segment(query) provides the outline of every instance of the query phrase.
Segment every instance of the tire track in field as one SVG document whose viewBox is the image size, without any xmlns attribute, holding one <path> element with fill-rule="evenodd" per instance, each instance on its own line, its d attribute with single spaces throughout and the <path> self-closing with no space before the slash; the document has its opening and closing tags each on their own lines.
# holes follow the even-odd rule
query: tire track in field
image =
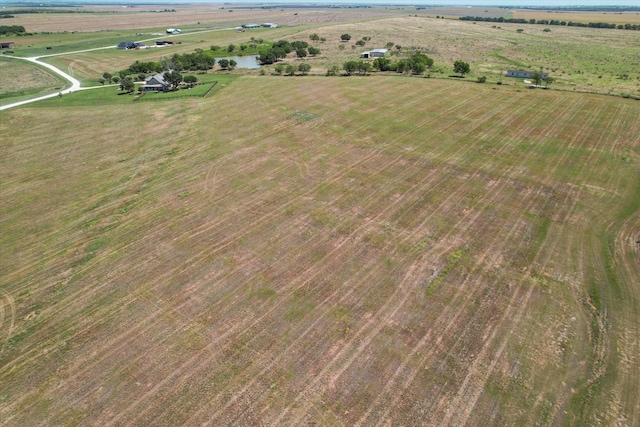
<svg viewBox="0 0 640 427">
<path fill-rule="evenodd" d="M 243 388 L 245 391 L 251 387 L 259 378 L 273 366 L 279 362 L 285 354 L 283 354 L 276 359 L 272 361 L 269 365 Z M 423 182 L 413 187 L 408 191 L 417 192 L 423 188 L 431 188 L 433 182 L 433 178 L 428 177 L 428 183 Z M 213 419 L 235 402 L 240 395 L 244 394 L 244 392 L 236 393 L 233 399 L 225 405 L 225 407 L 214 414 Z M 293 343 L 283 353 L 289 353 L 291 348 L 297 344 L 298 340 L 302 339 L 315 325 L 315 323 L 309 328 Z M 324 309 L 327 302 L 328 302 L 333 298 L 329 297 L 318 306 L 318 308 L 323 308 L 324 312 L 320 315 L 324 316 L 328 310 Z M 385 212 L 381 212 L 374 220 L 369 222 L 376 223 Z M 352 288 L 349 292 L 341 297 L 343 298 L 355 292 L 356 288 Z M 443 167 L 443 173 L 439 174 L 440 176 L 449 170 Z M 361 228 L 368 228 L 368 226 L 366 225 Z M 509 106 L 503 106 L 504 110 Z M 404 194 L 402 197 L 405 198 Z"/>
<path fill-rule="evenodd" d="M 493 344 L 493 338 L 485 344 L 479 356 L 476 357 L 472 366 L 455 396 L 453 402 L 447 400 L 447 404 L 443 426 L 451 422 L 456 425 L 465 425 L 477 401 L 484 389 L 484 385 L 491 374 L 507 343 L 507 339 L 503 340 L 499 347 L 498 356 L 489 361 L 481 358 L 487 356 L 486 349 Z M 526 298 L 519 306 L 519 308 L 513 316 L 507 316 L 508 312 L 504 314 L 499 325 L 495 326 L 494 332 L 501 328 L 502 324 L 506 319 L 510 320 L 511 328 L 508 330 L 513 331 L 515 327 L 519 322 L 526 307 L 533 288 L 532 286 Z M 550 177 L 554 176 L 555 172 L 562 163 L 568 154 L 564 154 L 556 164 L 552 171 L 546 175 Z M 590 129 L 600 116 L 596 114 L 592 114 L 591 120 L 583 129 Z M 573 139 L 579 141 L 586 141 L 586 138 L 581 138 L 581 135 Z M 485 372 L 479 372 L 481 367 L 490 366 Z M 561 119 L 556 123 L 564 123 L 566 119 Z M 548 262 L 550 258 L 549 253 L 544 264 Z M 443 410 L 442 405 L 439 405 L 439 411 Z M 512 311 L 511 305 L 507 309 L 507 311 Z M 507 336 L 511 334 L 510 331 Z"/>
<path fill-rule="evenodd" d="M 80 291 L 80 289 L 76 294 L 72 295 L 67 299 L 71 301 L 70 305 L 71 304 L 77 304 L 78 301 L 77 294 L 83 294 L 85 299 L 89 299 L 92 296 L 84 290 Z M 368 157 L 372 157 L 378 153 L 374 151 L 366 158 L 361 159 L 361 164 L 368 160 Z M 119 248 L 116 250 L 123 250 L 132 245 L 136 244 L 138 242 L 132 242 L 123 248 Z M 91 265 L 88 265 L 80 271 L 75 274 L 81 274 L 85 270 L 89 269 Z M 318 187 L 317 186 L 305 194 L 310 194 L 316 191 Z M 101 258 L 105 258 L 113 254 L 111 253 L 105 253 Z M 216 223 L 207 228 L 216 227 L 218 223 Z M 95 262 L 99 262 L 99 257 L 95 257 Z M 108 286 L 108 282 L 104 282 L 106 283 L 100 287 Z M 165 224 L 161 224 L 158 228 L 163 228 Z M 141 266 L 139 263 L 135 268 L 140 268 Z M 335 181 L 339 179 L 339 177 L 332 180 Z M 351 150 L 358 149 L 352 147 Z M 366 128 L 366 124 L 362 126 Z M 179 235 L 176 239 L 181 237 Z"/>
<path fill-rule="evenodd" d="M 375 154 L 375 153 L 374 152 L 374 154 Z"/>
<path fill-rule="evenodd" d="M 489 256 L 488 251 L 485 251 L 476 262 L 474 267 L 464 282 L 460 285 L 459 290 L 453 298 L 453 302 L 445 308 L 445 312 L 441 314 L 434 324 L 442 323 L 445 326 L 441 329 L 434 326 L 430 328 L 421 341 L 416 345 L 398 368 L 391 379 L 387 382 L 383 390 L 384 392 L 389 393 L 396 380 L 403 372 L 408 364 L 415 356 L 430 340 L 433 329 L 441 330 L 440 335 L 443 336 L 449 333 L 448 331 L 456 322 L 458 318 L 462 313 L 459 310 L 452 319 L 448 320 L 446 314 L 449 310 L 449 306 L 460 305 L 464 307 L 466 302 L 475 297 L 477 293 L 473 293 L 465 298 L 465 302 L 459 303 L 457 301 L 461 294 L 461 290 L 470 288 L 464 284 L 468 280 L 473 276 L 473 272 L 483 264 L 485 259 Z M 502 236 L 489 246 L 488 246 L 493 253 L 500 253 L 494 249 L 500 246 L 498 242 L 502 241 L 502 246 L 508 241 L 510 236 L 517 231 L 517 221 L 514 220 L 516 215 L 514 212 L 507 221 L 503 221 L 507 224 L 514 221 L 514 225 L 504 239 L 505 232 L 496 233 L 497 236 Z M 398 393 L 393 401 L 390 405 L 385 405 L 386 410 L 379 419 L 381 423 L 385 420 L 390 410 L 396 406 L 398 400 L 402 393 Z M 374 407 L 380 405 L 381 396 L 374 402 L 360 419 L 358 425 L 362 424 L 372 413 Z M 503 189 L 509 181 L 514 178 L 519 164 L 515 164 L 510 169 L 510 178 L 504 179 Z M 401 390 L 405 390 L 413 380 L 417 372 L 414 371 L 408 378 Z M 494 195 L 485 205 L 490 206 L 492 202 L 501 192 L 494 189 Z M 528 128 L 523 128 L 515 138 L 520 138 L 531 130 Z M 425 363 L 429 354 L 427 354 L 416 364 L 421 366 Z M 446 235 L 440 242 L 449 242 L 453 239 Z M 538 113 L 541 118 L 548 114 L 548 111 L 544 110 Z M 569 105 L 566 109 L 565 114 L 570 113 L 574 107 Z M 531 152 L 521 164 L 525 164 L 529 157 L 534 156 Z M 448 244 L 448 249 L 442 248 L 441 251 L 445 251 L 451 248 L 451 244 Z M 534 197 L 530 198 L 533 204 Z"/>
<path fill-rule="evenodd" d="M 445 400 L 441 399 L 437 412 L 445 411 L 444 415 L 448 421 L 451 421 L 450 417 L 453 416 L 453 411 L 457 411 L 455 423 L 465 424 L 479 397 L 484 389 L 484 385 L 493 371 L 495 364 L 484 361 L 486 363 L 479 365 L 481 356 L 477 356 L 472 367 L 468 372 L 462 385 L 458 390 L 454 397 L 454 402 L 452 405 L 450 400 L 446 400 L 446 408 L 444 408 Z M 521 302 L 517 311 L 513 316 L 507 312 L 502 318 L 502 322 L 495 326 L 494 330 L 501 329 L 505 319 L 520 319 L 527 305 L 531 293 L 529 292 L 526 300 Z M 541 136 L 544 138 L 554 133 L 559 124 L 571 120 L 566 117 L 561 117 L 556 122 L 555 128 L 551 129 Z M 544 175 L 551 177 L 564 161 L 567 156 L 568 151 L 558 160 L 550 173 Z M 479 378 L 478 367 L 487 365 L 488 363 L 491 367 Z M 484 344 L 481 354 L 487 355 L 484 349 L 493 345 L 493 339 Z M 498 349 L 503 349 L 507 341 L 505 338 Z M 511 324 L 513 329 L 518 322 L 512 320 Z M 514 307 L 507 307 L 507 311 L 512 311 Z M 490 328 L 485 331 L 485 337 L 489 332 Z"/>
<path fill-rule="evenodd" d="M 459 106 L 463 104 L 465 104 L 471 101 L 469 100 L 467 100 L 461 103 L 457 104 L 457 106 Z M 446 111 L 442 114 L 446 114 L 450 112 L 449 111 Z M 413 131 L 408 131 L 410 132 L 414 132 L 418 130 L 411 130 Z M 247 328 L 245 329 L 248 330 L 251 328 L 249 327 Z M 451 108 L 453 108 L 457 107 L 455 106 L 453 107 Z M 387 145 L 389 145 L 388 143 Z"/>
<path fill-rule="evenodd" d="M 10 293 L 0 288 L 0 330 L 4 329 L 5 321 L 8 324 L 5 338 L 0 334 L 0 342 L 9 340 L 12 334 L 15 325 L 16 315 L 16 309 L 15 302 L 13 298 Z"/>
<path fill-rule="evenodd" d="M 602 155 L 612 149 L 607 150 L 607 147 L 615 146 L 620 139 L 620 135 L 613 134 L 610 130 L 615 130 L 620 128 L 620 124 L 623 119 L 623 114 L 616 110 L 615 114 L 611 113 L 608 121 L 605 125 L 600 127 L 602 130 L 594 146 L 590 147 L 589 154 L 586 160 L 582 163 L 580 171 L 577 175 L 576 180 L 581 186 L 589 184 L 582 184 L 588 182 L 595 169 L 587 166 L 594 164 L 594 157 L 598 154 Z M 587 384 L 590 384 L 606 374 L 608 363 L 599 357 L 599 353 L 602 353 L 602 357 L 606 357 L 606 351 L 594 352 L 594 360 L 596 360 L 598 365 L 603 367 L 600 371 L 593 373 L 592 378 L 587 379 Z M 567 210 L 567 218 L 574 212 L 579 201 L 578 192 L 574 187 L 572 191 L 567 193 L 565 200 L 565 204 L 569 206 Z M 583 300 L 585 289 L 575 289 L 574 286 L 570 286 L 572 293 L 577 301 Z M 621 406 L 613 404 L 611 408 L 615 408 L 619 411 L 616 415 L 618 416 L 617 423 L 622 419 L 626 419 L 628 415 L 622 412 Z M 588 141 L 586 132 L 582 131 L 576 140 Z M 594 114 L 588 128 L 591 129 L 596 124 L 591 122 L 599 122 L 599 115 L 597 120 Z M 613 326 L 607 326 L 607 322 L 601 323 L 602 319 L 596 319 L 603 328 L 609 329 Z M 540 265 L 540 271 L 545 271 L 546 261 Z M 617 193 L 617 190 L 612 190 L 609 194 L 610 199 Z M 579 271 L 585 272 L 584 264 L 580 262 Z M 561 405 L 557 404 L 554 407 L 556 413 L 560 409 Z M 539 404 L 541 400 L 539 399 L 534 406 L 533 411 Z M 616 138 L 611 145 L 610 141 L 614 135 Z M 600 110 L 600 115 L 604 114 L 605 110 Z M 554 244 L 560 238 L 557 235 Z M 545 253 L 542 249 L 538 253 Z M 623 107 L 623 112 L 627 109 Z M 549 253 L 547 261 L 551 255 Z M 609 420 L 613 423 L 613 418 Z M 608 336 L 602 339 L 606 340 Z M 624 379 L 628 376 L 622 376 Z M 611 399 L 617 398 L 612 396 Z"/>
<path fill-rule="evenodd" d="M 500 106 L 500 108 L 495 108 L 496 111 L 490 110 L 492 111 L 487 112 L 481 117 L 475 120 L 476 123 L 481 122 L 491 117 L 496 115 L 501 112 L 510 108 L 510 103 L 505 103 Z M 257 379 L 263 375 L 265 371 L 269 369 L 279 361 L 283 356 L 280 356 L 275 360 L 248 384 L 244 389 L 248 389 Z M 422 183 L 414 185 L 411 191 L 421 192 L 425 188 L 432 188 L 431 179 L 429 183 Z M 430 217 L 438 213 L 442 208 L 448 204 L 449 199 L 455 197 L 456 191 L 445 201 L 440 204 L 436 210 L 431 213 Z M 230 402 L 221 410 L 216 413 L 213 417 L 214 418 L 221 412 L 229 406 L 231 402 Z M 470 146 L 461 151 L 466 152 L 470 150 Z M 237 395 L 235 395 L 233 401 L 239 395 L 244 393 L 240 393 Z M 474 122 L 467 127 L 474 126 Z M 464 222 L 464 219 L 460 219 L 459 223 L 460 222 Z M 322 314 L 324 316 L 326 313 L 326 309 Z M 285 352 L 286 353 L 290 352 L 288 348 Z M 208 421 L 213 423 L 213 418 Z M 517 100 L 516 100 L 511 101 L 516 104 Z M 529 107 L 521 107 L 523 110 Z M 467 131 L 472 132 L 473 128 Z M 405 211 L 409 212 L 410 208 Z M 405 241 L 409 238 L 405 238 L 404 241 Z M 323 304 L 320 305 L 322 308 Z"/>
<path fill-rule="evenodd" d="M 306 279 L 308 280 L 299 287 L 304 286 L 305 286 L 306 282 L 307 282 L 311 279 Z M 301 276 L 303 277 L 308 276 L 309 273 L 306 274 Z M 349 240 L 350 239 L 345 239 L 343 242 L 343 243 Z M 399 200 L 397 200 L 392 204 L 396 204 Z M 356 233 L 359 230 L 356 230 L 352 235 Z M 415 130 L 411 132 L 414 132 L 418 130 Z M 247 330 L 251 328 L 246 328 Z M 400 160 L 400 157 L 397 159 Z M 312 278 L 316 276 L 314 274 L 314 276 Z M 364 228 L 364 225 L 363 227 L 360 228 Z M 389 208 L 388 206 L 387 210 Z M 383 213 L 379 214 L 382 215 L 382 214 Z M 339 248 L 340 247 L 336 248 L 339 249 Z"/>
<path fill-rule="evenodd" d="M 332 362 L 325 366 L 325 368 L 321 374 L 315 377 L 315 381 L 299 394 L 295 401 L 286 408 L 281 415 L 275 422 L 277 424 L 282 421 L 284 417 L 290 408 L 301 400 L 303 395 L 309 392 L 310 387 L 315 386 L 320 380 L 324 373 L 328 372 L 331 365 L 336 364 L 340 354 L 345 353 L 347 349 L 345 344 L 345 347 L 342 352 L 333 358 Z M 373 318 L 378 320 L 378 331 L 374 330 L 375 333 L 367 335 L 364 345 L 370 343 L 377 334 L 383 325 L 389 323 L 391 318 L 398 310 L 394 310 L 391 315 L 385 316 L 385 319 L 378 319 L 379 315 Z M 359 354 L 364 350 L 365 346 L 361 345 L 353 356 L 349 360 L 347 366 L 343 366 L 338 375 L 334 375 L 334 380 L 346 370 L 348 366 L 352 364 Z M 463 217 L 457 224 L 464 223 L 468 228 L 471 224 L 473 222 L 468 220 L 467 216 Z M 446 205 L 449 199 L 453 198 L 458 193 L 454 191 L 447 199 L 440 204 L 440 208 Z M 364 333 L 366 326 L 360 329 L 353 339 L 354 340 L 362 333 Z M 456 226 L 452 226 L 448 235 L 442 240 L 455 240 L 446 238 L 456 229 Z M 423 222 L 423 224 L 429 220 L 436 212 L 432 212 Z M 300 421 L 299 418 L 292 421 L 294 424 Z M 463 235 L 465 228 L 458 233 Z M 382 314 L 384 307 L 377 312 Z M 300 410 L 299 413 L 304 414 L 305 410 Z M 477 168 L 476 173 L 481 169 Z M 480 215 L 479 212 L 476 217 Z M 389 304 L 387 303 L 385 307 Z M 402 303 L 406 302 L 406 300 Z"/>
<path fill-rule="evenodd" d="M 418 185 L 413 186 L 409 191 L 418 192 L 423 188 L 431 188 L 431 186 L 433 179 L 429 177 L 428 181 L 430 181 L 426 184 L 423 182 Z M 502 105 L 499 109 L 497 108 L 495 109 L 500 111 L 508 109 L 509 107 L 508 103 L 507 105 Z M 245 386 L 245 390 L 262 375 L 262 373 L 256 377 L 252 381 L 249 385 Z M 489 117 L 493 114 L 498 114 L 493 111 L 489 111 L 491 112 L 485 113 L 485 116 Z M 276 364 L 281 357 L 274 361 L 266 368 L 268 368 Z M 296 342 L 292 343 L 285 353 L 288 353 L 290 348 L 297 344 L 297 339 Z M 376 217 L 374 223 L 386 212 L 381 212 L 381 214 Z M 441 175 L 449 171 L 445 167 L 440 175 Z M 213 418 L 214 418 L 222 411 L 218 411 Z M 462 151 L 469 151 L 468 147 Z M 325 315 L 327 310 L 325 310 L 322 315 Z M 321 307 L 325 304 L 323 303 L 319 305 Z M 351 294 L 353 290 L 348 293 Z M 230 405 L 226 405 L 225 408 L 229 406 Z M 443 130 L 444 133 L 447 130 Z M 418 202 L 413 202 L 416 203 Z"/>
</svg>

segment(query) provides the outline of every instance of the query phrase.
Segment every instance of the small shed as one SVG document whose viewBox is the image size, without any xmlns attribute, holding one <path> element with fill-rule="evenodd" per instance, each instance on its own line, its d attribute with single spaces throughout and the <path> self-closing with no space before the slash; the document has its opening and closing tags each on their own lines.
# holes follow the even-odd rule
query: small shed
<svg viewBox="0 0 640 427">
<path fill-rule="evenodd" d="M 4 42 L 0 42 L 0 48 L 4 49 L 11 48 L 11 46 L 15 44 L 13 41 L 8 41 Z"/>
</svg>

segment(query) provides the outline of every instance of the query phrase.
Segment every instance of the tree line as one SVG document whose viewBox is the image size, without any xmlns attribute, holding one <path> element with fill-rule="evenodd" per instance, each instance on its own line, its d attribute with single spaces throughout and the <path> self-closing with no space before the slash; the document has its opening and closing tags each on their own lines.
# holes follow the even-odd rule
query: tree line
<svg viewBox="0 0 640 427">
<path fill-rule="evenodd" d="M 434 63 L 433 59 L 423 53 L 419 52 L 408 57 L 394 61 L 386 57 L 380 57 L 375 59 L 371 62 L 359 60 L 353 60 L 344 62 L 342 68 L 346 75 L 350 75 L 354 74 L 365 75 L 373 70 L 415 74 L 418 75 L 424 73 L 427 69 L 431 69 Z M 340 72 L 340 67 L 334 65 L 328 69 L 327 74 L 331 76 L 336 75 Z"/>
<path fill-rule="evenodd" d="M 25 33 L 25 29 L 24 26 L 17 25 L 13 25 L 11 26 L 0 26 L 0 35 L 13 34 L 20 35 L 18 34 Z"/>
<path fill-rule="evenodd" d="M 619 29 L 626 30 L 640 30 L 640 25 L 636 24 L 616 24 L 601 22 L 591 22 L 587 23 L 559 20 L 531 19 L 494 17 L 463 16 L 458 19 L 466 21 L 489 22 L 507 23 L 530 24 L 544 25 L 567 26 L 597 28 Z"/>
<path fill-rule="evenodd" d="M 259 51 L 258 59 L 261 64 L 264 65 L 272 64 L 287 57 L 291 52 L 295 51 L 297 58 L 303 58 L 308 55 L 315 56 L 320 54 L 320 49 L 310 45 L 304 41 L 297 41 L 291 42 L 284 40 L 279 40 L 281 41 L 274 42 L 269 49 Z"/>
</svg>

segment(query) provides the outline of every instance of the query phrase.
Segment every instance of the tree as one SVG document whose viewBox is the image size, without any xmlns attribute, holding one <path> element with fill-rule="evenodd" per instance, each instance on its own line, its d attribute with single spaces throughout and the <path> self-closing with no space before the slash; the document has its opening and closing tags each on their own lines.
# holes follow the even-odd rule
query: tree
<svg viewBox="0 0 640 427">
<path fill-rule="evenodd" d="M 120 90 L 126 91 L 130 93 L 134 91 L 135 87 L 135 85 L 132 80 L 128 77 L 124 77 L 120 82 Z"/>
<path fill-rule="evenodd" d="M 374 60 L 372 64 L 373 68 L 374 68 L 380 71 L 390 71 L 391 69 L 391 60 L 385 57 L 379 57 Z"/>
<path fill-rule="evenodd" d="M 295 41 L 290 43 L 293 50 L 297 50 L 300 48 L 305 48 L 305 49 L 309 46 L 307 42 L 303 41 Z"/>
<path fill-rule="evenodd" d="M 356 43 L 357 46 L 361 46 L 361 47 L 365 45 L 366 43 L 367 42 L 363 39 L 359 40 Z"/>
<path fill-rule="evenodd" d="M 303 48 L 299 48 L 296 50 L 296 54 L 298 58 L 303 58 L 307 56 L 307 50 Z"/>
<path fill-rule="evenodd" d="M 547 88 L 556 80 L 553 77 L 549 76 L 545 79 L 546 86 Z"/>
<path fill-rule="evenodd" d="M 236 49 L 235 45 L 233 44 L 229 44 L 227 47 L 227 51 L 230 52 L 230 53 L 235 51 Z"/>
<path fill-rule="evenodd" d="M 351 36 L 349 34 L 345 33 L 346 34 L 342 34 L 341 37 L 340 37 L 343 42 L 348 42 L 351 38 Z"/>
<path fill-rule="evenodd" d="M 113 76 L 112 78 L 112 82 L 116 84 L 120 81 L 120 78 L 117 76 Z"/>
<path fill-rule="evenodd" d="M 331 65 L 327 70 L 326 76 L 335 76 L 339 73 L 340 69 L 338 65 Z"/>
<path fill-rule="evenodd" d="M 320 43 L 324 43 L 326 42 L 326 38 L 325 37 L 321 37 L 320 39 Z"/>
<path fill-rule="evenodd" d="M 387 42 L 385 46 L 387 49 L 391 49 L 394 45 L 396 43 L 392 42 Z"/>
<path fill-rule="evenodd" d="M 184 75 L 183 81 L 189 85 L 189 87 L 193 87 L 197 81 L 197 77 L 196 77 L 192 75 L 186 75 L 185 77 Z"/>
<path fill-rule="evenodd" d="M 311 45 L 308 49 L 309 54 L 313 56 L 320 54 L 320 49 L 312 46 Z"/>
<path fill-rule="evenodd" d="M 105 79 L 101 77 L 101 78 L 98 79 L 98 82 L 102 85 L 104 85 L 106 81 Z"/>
<path fill-rule="evenodd" d="M 236 65 L 237 67 L 237 62 L 234 60 L 229 60 L 229 64 L 228 69 L 231 70 L 235 69 Z"/>
<path fill-rule="evenodd" d="M 319 38 L 318 34 L 314 33 L 309 36 L 310 40 L 314 41 L 315 42 L 319 41 L 320 40 L 320 36 Z"/>
<path fill-rule="evenodd" d="M 365 75 L 369 72 L 371 71 L 371 63 L 362 61 L 358 61 L 357 64 L 357 71 L 358 71 L 360 75 Z"/>
<path fill-rule="evenodd" d="M 343 64 L 343 68 L 347 75 L 350 75 L 356 71 L 358 67 L 358 62 L 356 61 L 348 61 Z"/>
<path fill-rule="evenodd" d="M 487 76 L 481 76 L 477 78 L 477 83 L 485 83 L 487 78 L 485 77 Z"/>
<path fill-rule="evenodd" d="M 289 76 L 294 76 L 297 69 L 294 65 L 287 65 L 285 70 L 285 74 Z"/>
<path fill-rule="evenodd" d="M 138 79 L 138 81 L 142 81 L 146 79 L 146 74 L 144 73 L 139 73 L 137 77 Z"/>
<path fill-rule="evenodd" d="M 260 51 L 259 54 L 259 62 L 262 64 L 272 64 L 277 61 L 277 57 L 276 56 L 271 50 L 267 51 Z"/>
<path fill-rule="evenodd" d="M 454 62 L 454 72 L 459 73 L 461 77 L 464 77 L 464 75 L 470 72 L 470 65 L 464 61 L 458 60 Z"/>
<path fill-rule="evenodd" d="M 300 63 L 298 67 L 298 71 L 299 71 L 304 75 L 308 74 L 311 69 L 311 66 L 307 63 Z"/>
<path fill-rule="evenodd" d="M 285 65 L 283 64 L 277 64 L 274 68 L 274 70 L 278 75 L 282 75 L 283 71 L 284 73 Z"/>
<path fill-rule="evenodd" d="M 179 72 L 172 70 L 170 71 L 166 71 L 163 75 L 164 80 L 169 84 L 172 89 L 176 89 L 183 79 L 183 77 Z"/>
<path fill-rule="evenodd" d="M 111 83 L 113 75 L 108 72 L 104 72 L 102 76 L 103 79 L 108 82 Z"/>
<path fill-rule="evenodd" d="M 541 74 L 542 73 L 537 72 L 533 72 L 531 76 L 532 80 L 533 78 L 534 83 L 536 86 L 540 85 L 541 79 L 542 79 Z"/>
<path fill-rule="evenodd" d="M 221 59 L 218 61 L 218 65 L 224 70 L 225 70 L 229 68 L 229 60 L 227 59 Z"/>
</svg>

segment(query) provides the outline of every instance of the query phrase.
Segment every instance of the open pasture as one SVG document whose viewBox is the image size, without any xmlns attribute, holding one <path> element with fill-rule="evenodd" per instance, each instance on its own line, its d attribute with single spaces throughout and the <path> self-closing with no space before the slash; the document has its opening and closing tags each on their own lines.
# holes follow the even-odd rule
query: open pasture
<svg viewBox="0 0 640 427">
<path fill-rule="evenodd" d="M 38 93 L 56 88 L 61 88 L 65 85 L 62 81 L 53 75 L 32 64 L 0 57 L 0 74 L 2 77 L 0 80 L 0 98 L 11 98 Z"/>
<path fill-rule="evenodd" d="M 74 108 L 65 99 L 90 95 L 78 92 L 40 107 L 10 110 L 1 114 L 0 201 L 0 424 L 4 426 L 61 425 L 341 425 L 467 425 L 639 424 L 638 304 L 640 220 L 640 103 L 619 98 L 554 91 L 531 91 L 445 80 L 382 77 L 350 78 L 247 76 L 240 77 L 212 98 Z"/>
</svg>

